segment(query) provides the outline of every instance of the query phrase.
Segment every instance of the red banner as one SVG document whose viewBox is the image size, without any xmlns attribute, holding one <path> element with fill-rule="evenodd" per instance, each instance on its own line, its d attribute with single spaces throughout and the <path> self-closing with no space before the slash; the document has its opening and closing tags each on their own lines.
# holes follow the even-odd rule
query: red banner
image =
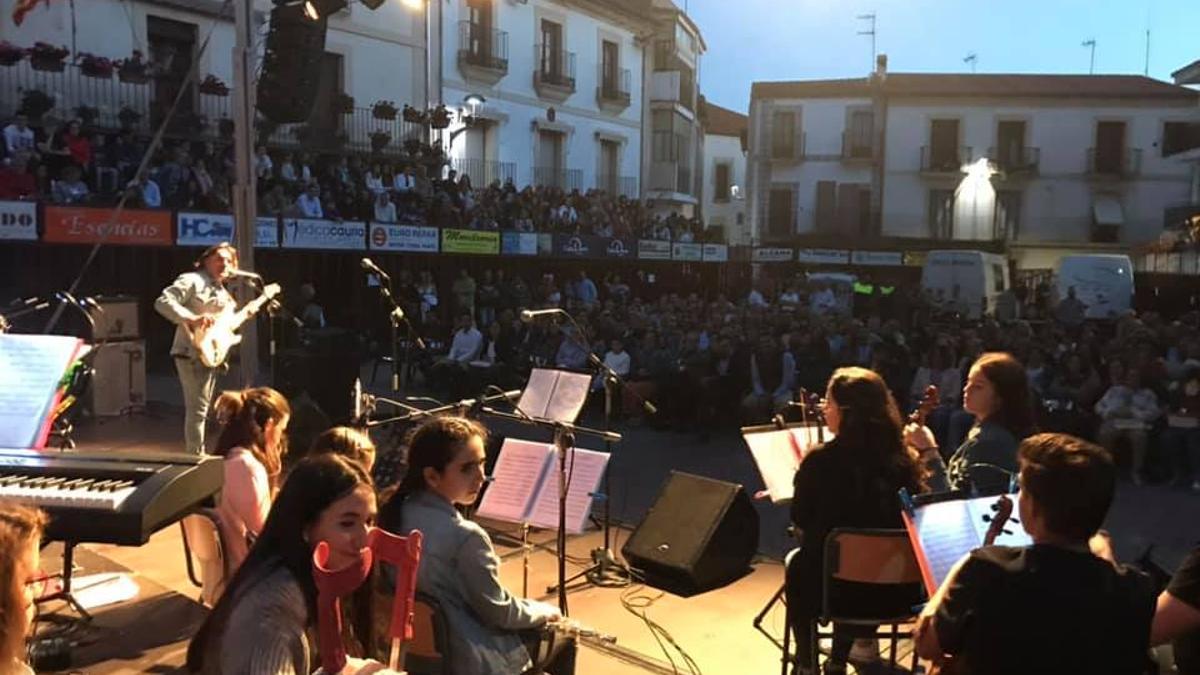
<svg viewBox="0 0 1200 675">
<path fill-rule="evenodd" d="M 44 212 L 44 231 L 43 242 L 85 244 L 99 242 L 122 245 L 172 245 L 172 213 L 168 210 L 123 210 L 118 218 L 110 224 L 114 210 L 110 209 L 46 206 Z"/>
</svg>

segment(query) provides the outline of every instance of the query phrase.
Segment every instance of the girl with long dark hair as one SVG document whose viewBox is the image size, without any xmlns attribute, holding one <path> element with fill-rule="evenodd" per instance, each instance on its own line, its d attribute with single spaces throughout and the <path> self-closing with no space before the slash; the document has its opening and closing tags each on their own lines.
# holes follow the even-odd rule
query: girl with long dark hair
<svg viewBox="0 0 1200 675">
<path fill-rule="evenodd" d="M 1018 470 L 1017 449 L 1019 442 L 1034 432 L 1033 402 L 1027 374 L 1022 364 L 1009 353 L 990 352 L 982 355 L 971 366 L 963 392 L 963 409 L 974 416 L 976 421 L 967 436 L 948 461 L 945 482 L 936 487 L 967 491 L 981 494 L 997 494 L 1008 491 L 1012 478 Z M 925 453 L 937 452 L 937 445 L 928 428 L 912 426 L 905 431 L 908 442 Z"/>
<path fill-rule="evenodd" d="M 370 478 L 358 463 L 331 453 L 302 460 L 290 473 L 257 540 L 221 598 L 189 645 L 186 664 L 190 672 L 208 675 L 299 675 L 311 673 L 316 659 L 306 633 L 316 627 L 317 590 L 312 573 L 312 552 L 318 542 L 325 541 L 330 545 L 329 568 L 338 569 L 357 561 L 375 517 L 375 494 Z M 380 672 L 380 665 L 353 659 L 344 673 Z"/>
<path fill-rule="evenodd" d="M 820 610 L 825 539 L 833 529 L 841 527 L 876 528 L 902 528 L 897 492 L 903 488 L 915 493 L 923 489 L 923 470 L 915 450 L 904 444 L 900 413 L 884 380 L 876 372 L 856 367 L 836 369 L 829 382 L 824 403 L 825 421 L 835 438 L 808 452 L 794 478 L 795 493 L 791 507 L 792 524 L 803 535 L 803 547 L 789 560 L 786 585 L 789 622 L 797 637 L 797 673 L 811 673 L 810 623 Z M 903 589 L 896 594 L 867 590 L 855 584 L 842 582 L 831 589 L 847 602 L 863 609 L 864 616 L 879 616 L 871 610 L 876 607 L 892 607 L 920 599 L 920 588 Z M 826 673 L 844 673 L 854 637 L 873 634 L 874 627 L 837 626 Z"/>
<path fill-rule="evenodd" d="M 557 609 L 543 603 L 514 596 L 499 582 L 500 561 L 484 528 L 463 517 L 456 508 L 473 504 L 483 487 L 486 431 L 479 423 L 465 418 L 447 416 L 431 419 L 414 430 L 408 446 L 407 472 L 380 513 L 380 527 L 399 534 L 415 529 L 423 533 L 422 559 L 418 571 L 417 590 L 436 598 L 448 623 L 450 661 L 446 669 L 456 675 L 519 675 L 532 667 L 531 653 L 519 631 L 537 629 L 560 616 Z M 534 671 L 565 675 L 574 672 L 574 644 L 558 642 L 566 648 L 552 651 Z M 539 636 L 530 634 L 528 641 L 536 643 Z"/>
</svg>

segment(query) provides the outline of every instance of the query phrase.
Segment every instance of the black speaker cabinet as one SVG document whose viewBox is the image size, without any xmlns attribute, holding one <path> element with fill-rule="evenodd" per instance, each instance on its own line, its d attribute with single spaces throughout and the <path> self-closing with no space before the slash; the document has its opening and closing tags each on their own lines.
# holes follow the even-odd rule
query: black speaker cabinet
<svg viewBox="0 0 1200 675">
<path fill-rule="evenodd" d="M 647 584 L 685 597 L 724 586 L 745 574 L 756 551 L 759 537 L 758 515 L 741 485 L 674 471 L 669 475 L 656 501 L 621 550 L 628 565 L 643 573 Z"/>
</svg>

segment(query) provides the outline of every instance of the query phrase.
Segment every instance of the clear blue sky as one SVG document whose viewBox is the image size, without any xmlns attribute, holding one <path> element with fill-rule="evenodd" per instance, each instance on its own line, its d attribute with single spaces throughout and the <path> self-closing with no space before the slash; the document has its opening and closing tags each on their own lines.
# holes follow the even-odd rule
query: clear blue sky
<svg viewBox="0 0 1200 675">
<path fill-rule="evenodd" d="M 870 37 L 855 34 L 869 25 L 855 16 L 875 12 L 877 50 L 888 55 L 890 72 L 970 72 L 970 65 L 962 61 L 968 53 L 976 52 L 978 73 L 1088 73 L 1089 51 L 1081 42 L 1096 39 L 1095 73 L 1142 74 L 1145 62 L 1145 30 L 1151 29 L 1149 76 L 1167 81 L 1171 72 L 1200 58 L 1200 0 L 903 0 L 686 0 L 688 11 L 701 30 L 709 49 L 701 64 L 701 91 L 714 103 L 745 113 L 752 81 L 862 77 L 870 69 Z"/>
</svg>

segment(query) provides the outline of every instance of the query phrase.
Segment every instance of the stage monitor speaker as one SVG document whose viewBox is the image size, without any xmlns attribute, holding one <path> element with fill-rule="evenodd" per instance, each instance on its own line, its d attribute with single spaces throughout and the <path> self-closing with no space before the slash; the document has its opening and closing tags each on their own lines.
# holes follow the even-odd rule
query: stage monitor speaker
<svg viewBox="0 0 1200 675">
<path fill-rule="evenodd" d="M 317 97 L 321 74 L 327 27 L 327 21 L 324 17 L 314 21 L 304 15 L 303 3 L 292 5 L 278 5 L 271 11 L 269 28 L 257 91 L 257 109 L 268 119 L 277 123 L 300 123 L 308 120 Z"/>
<path fill-rule="evenodd" d="M 144 339 L 112 342 L 97 346 L 93 363 L 95 371 L 91 384 L 91 398 L 93 414 L 98 417 L 115 416 L 137 411 L 144 411 L 146 402 L 146 353 Z"/>
<path fill-rule="evenodd" d="M 747 494 L 740 485 L 672 470 L 656 500 L 621 550 L 628 565 L 644 573 L 646 584 L 681 595 L 687 596 L 721 587 L 745 574 L 757 549 L 759 534 L 759 520 Z"/>
</svg>

